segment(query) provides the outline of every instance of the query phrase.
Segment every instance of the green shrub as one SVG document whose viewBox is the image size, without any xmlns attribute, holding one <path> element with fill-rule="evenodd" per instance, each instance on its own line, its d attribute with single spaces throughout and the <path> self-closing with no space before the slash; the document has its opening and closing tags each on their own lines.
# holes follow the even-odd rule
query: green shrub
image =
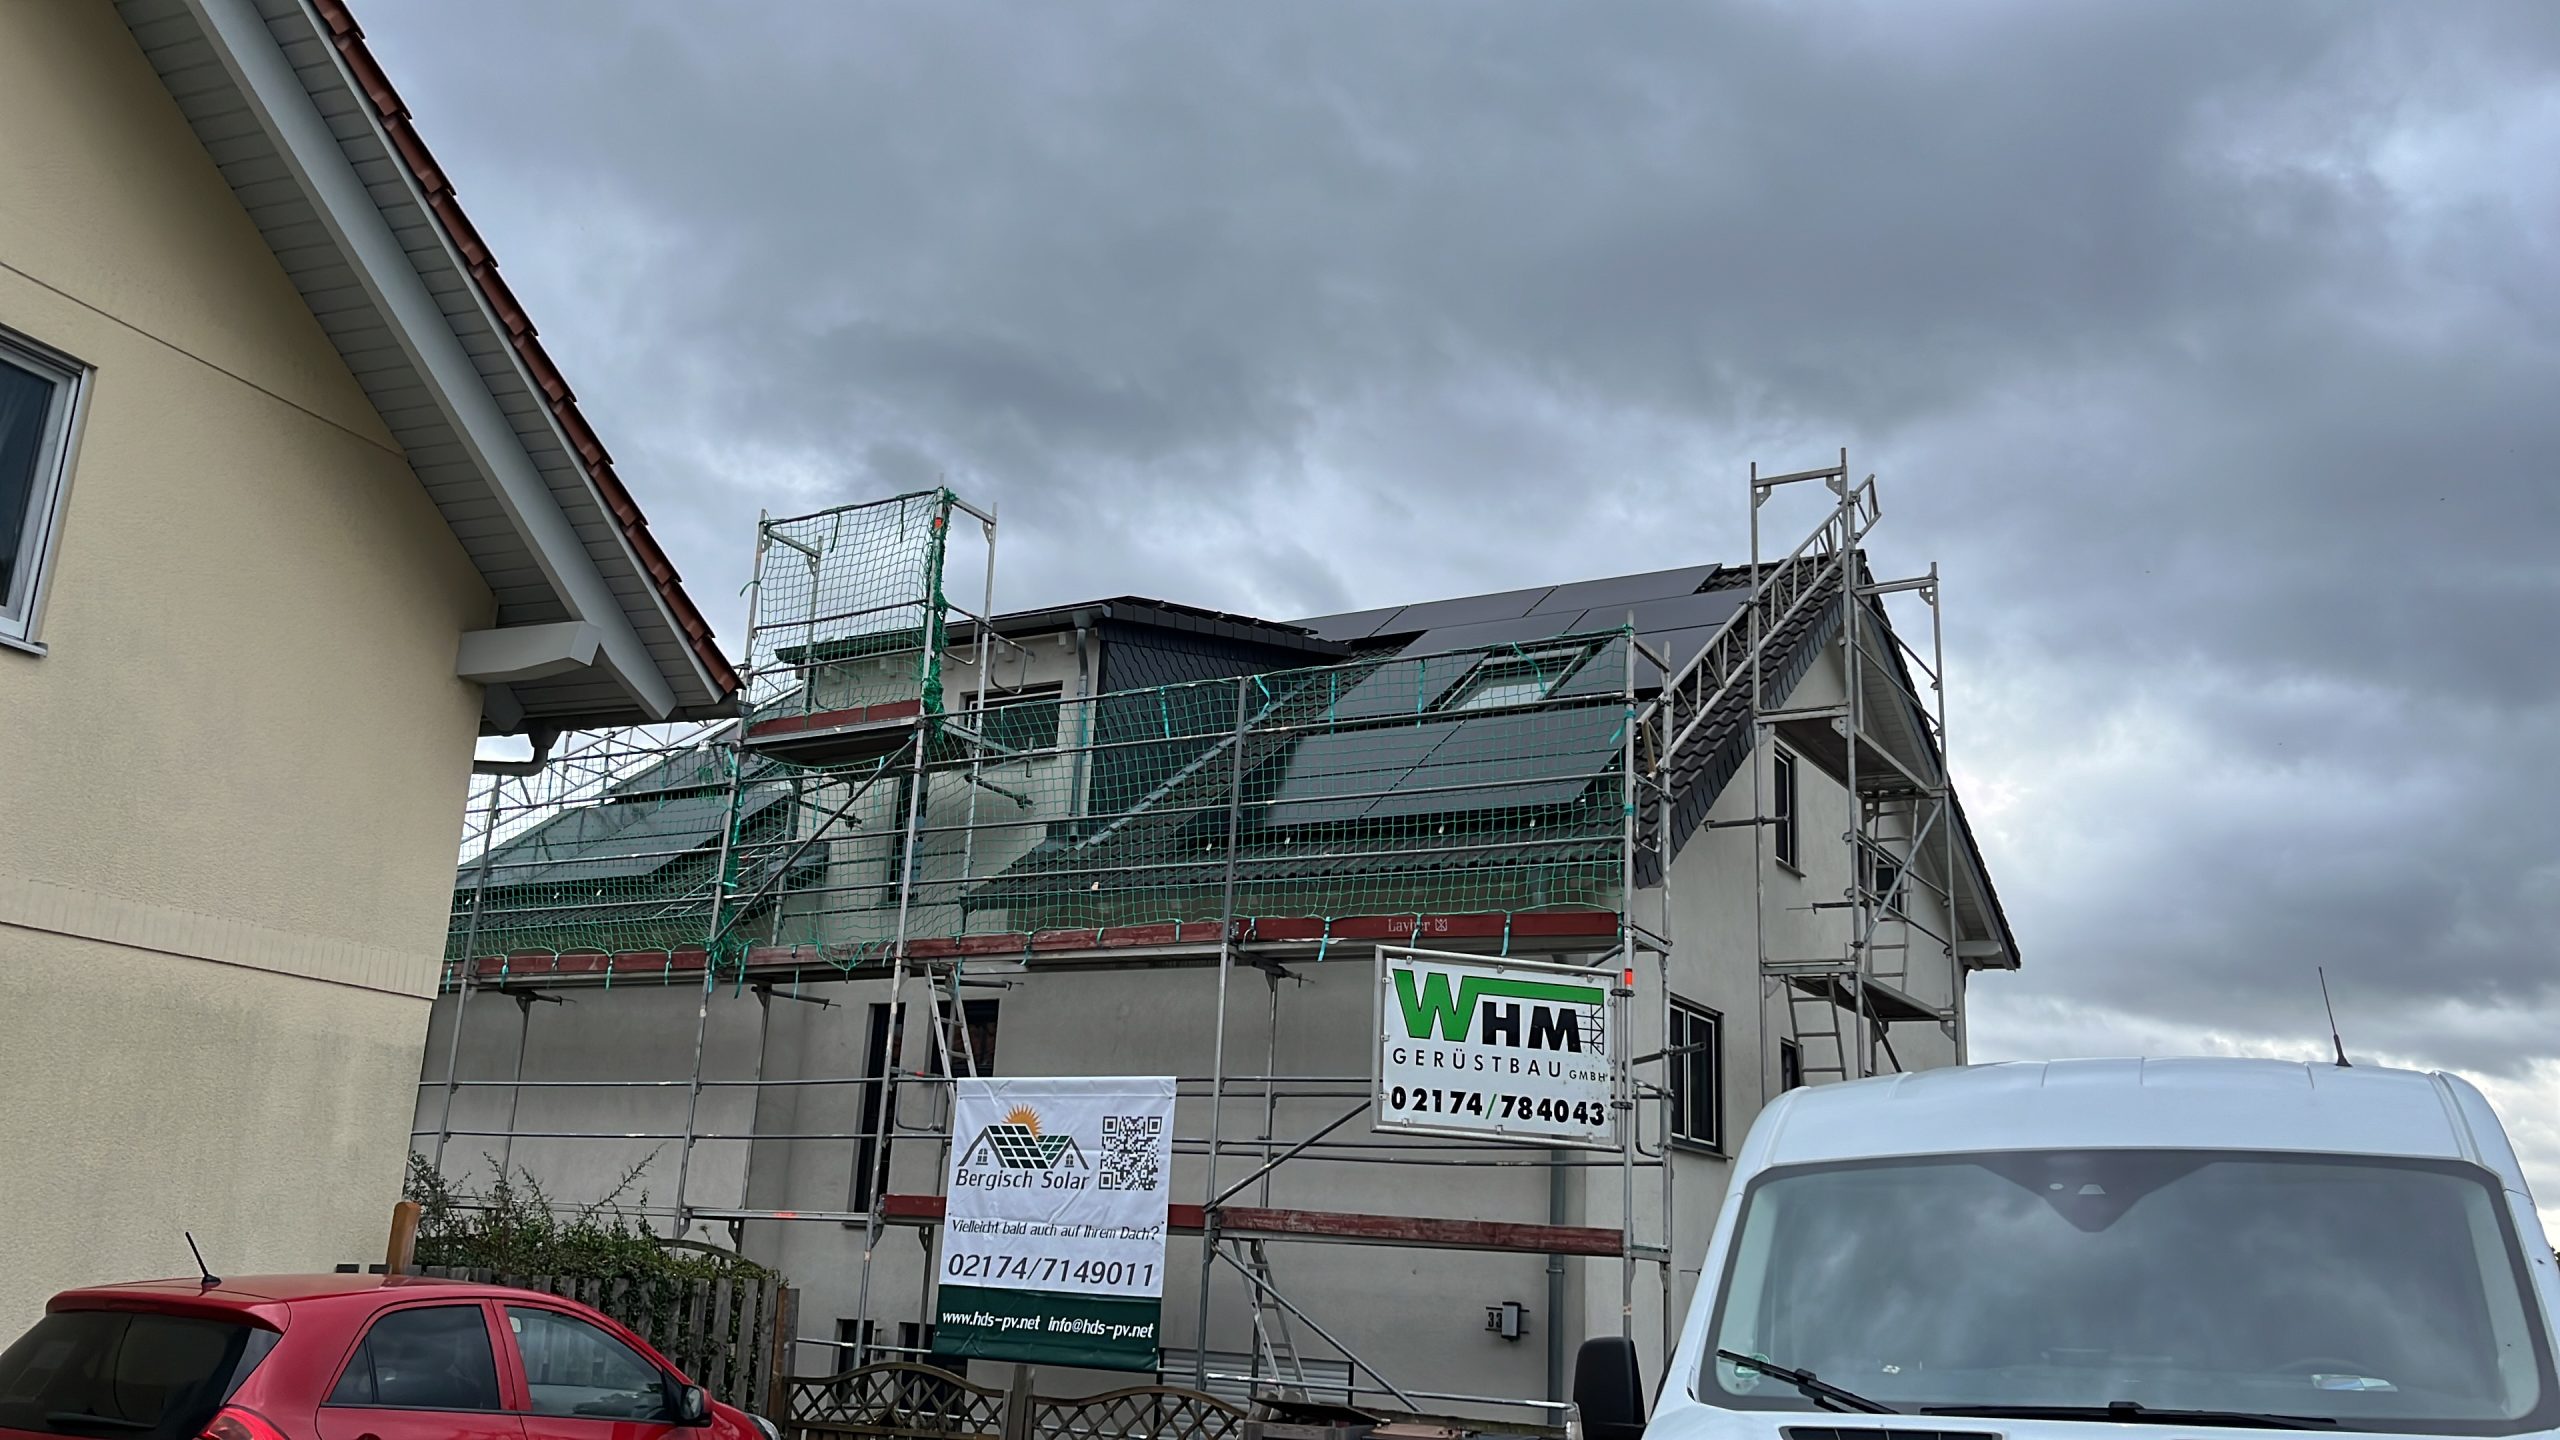
<svg viewBox="0 0 2560 1440">
<path fill-rule="evenodd" d="M 604 1198 L 579 1208 L 557 1205 L 529 1172 L 491 1165 L 497 1176 L 483 1191 L 461 1192 L 424 1157 L 412 1154 L 403 1194 L 421 1206 L 414 1261 L 427 1270 L 469 1272 L 501 1283 L 558 1294 L 593 1305 L 651 1341 L 689 1372 L 718 1389 L 720 1380 L 707 1374 L 724 1348 L 735 1344 L 743 1330 L 770 1324 L 770 1317 L 754 1314 L 753 1291 L 776 1272 L 727 1251 L 665 1241 L 651 1232 L 644 1218 L 622 1207 L 648 1162 L 634 1166 Z M 730 1281 L 728 1314 L 705 1313 L 720 1281 Z M 644 1192 L 630 1202 L 635 1210 L 647 1205 Z"/>
</svg>

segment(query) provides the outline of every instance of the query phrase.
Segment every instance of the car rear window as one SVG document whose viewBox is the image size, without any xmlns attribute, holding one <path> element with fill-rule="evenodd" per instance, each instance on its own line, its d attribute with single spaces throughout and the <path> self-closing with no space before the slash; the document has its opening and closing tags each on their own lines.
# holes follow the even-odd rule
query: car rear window
<svg viewBox="0 0 2560 1440">
<path fill-rule="evenodd" d="M 67 1311 L 48 1314 L 0 1355 L 0 1428 L 127 1440 L 182 1440 L 196 1435 L 274 1345 L 274 1333 L 241 1323 L 188 1316 L 123 1311 Z"/>
</svg>

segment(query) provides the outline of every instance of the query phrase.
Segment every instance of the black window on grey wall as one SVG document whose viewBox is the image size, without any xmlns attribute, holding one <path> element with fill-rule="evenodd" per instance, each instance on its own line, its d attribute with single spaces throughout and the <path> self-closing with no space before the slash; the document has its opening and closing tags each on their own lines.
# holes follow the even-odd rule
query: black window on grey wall
<svg viewBox="0 0 2560 1440">
<path fill-rule="evenodd" d="M 1797 759 L 1791 752 L 1781 749 L 1773 751 L 1770 808 L 1772 847 L 1777 860 L 1791 867 L 1797 866 L 1799 859 L 1797 824 Z"/>
<path fill-rule="evenodd" d="M 1675 1139 L 1720 1150 L 1722 1139 L 1720 1016 L 1710 1010 L 1676 998 L 1670 1001 L 1668 1072 L 1670 1077 L 1672 1132 Z"/>
</svg>

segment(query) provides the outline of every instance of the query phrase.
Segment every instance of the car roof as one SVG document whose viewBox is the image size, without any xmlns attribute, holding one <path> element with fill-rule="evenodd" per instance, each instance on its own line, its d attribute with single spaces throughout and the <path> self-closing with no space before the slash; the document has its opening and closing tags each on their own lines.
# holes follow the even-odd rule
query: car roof
<svg viewBox="0 0 2560 1440">
<path fill-rule="evenodd" d="M 2387 1068 L 2216 1057 L 2022 1062 L 1955 1067 L 1791 1091 L 1772 1107 L 1745 1157 L 1746 1169 L 1879 1156 L 2054 1148 L 2173 1148 L 2335 1153 L 2469 1160 L 2499 1173 L 2511 1189 L 2523 1189 L 2519 1167 L 2492 1110 L 2474 1088 L 2456 1077 Z"/>
<path fill-rule="evenodd" d="M 229 1276 L 208 1287 L 199 1277 L 180 1277 L 95 1286 L 66 1291 L 54 1298 L 53 1308 L 81 1308 L 86 1304 L 145 1301 L 161 1297 L 187 1300 L 192 1308 L 231 1308 L 244 1310 L 386 1292 L 430 1292 L 458 1298 L 497 1297 L 551 1299 L 558 1298 L 504 1286 L 431 1277 L 348 1273 Z"/>
</svg>

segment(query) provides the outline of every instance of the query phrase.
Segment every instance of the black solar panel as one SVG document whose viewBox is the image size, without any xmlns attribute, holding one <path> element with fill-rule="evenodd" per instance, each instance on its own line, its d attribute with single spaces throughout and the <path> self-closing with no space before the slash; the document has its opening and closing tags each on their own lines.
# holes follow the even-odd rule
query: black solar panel
<svg viewBox="0 0 2560 1440">
<path fill-rule="evenodd" d="M 1745 592 L 1734 589 L 1597 607 L 1581 612 L 1573 628 L 1592 633 L 1626 624 L 1631 612 L 1639 634 L 1718 624 L 1738 607 Z"/>
<path fill-rule="evenodd" d="M 1390 606 L 1381 608 L 1316 617 L 1293 622 L 1328 640 L 1347 641 L 1366 638 L 1407 607 Z"/>
<path fill-rule="evenodd" d="M 1481 658 L 1473 652 L 1447 656 L 1428 656 L 1390 661 L 1364 677 L 1343 696 L 1329 704 L 1327 715 L 1336 720 L 1364 719 L 1429 711 Z"/>
<path fill-rule="evenodd" d="M 1407 656 L 1425 656 L 1447 651 L 1488 650 L 1508 654 L 1515 645 L 1526 646 L 1567 632 L 1571 626 L 1558 623 L 1575 618 L 1569 614 L 1525 617 L 1437 628 L 1425 632 L 1404 646 L 1400 653 Z"/>
<path fill-rule="evenodd" d="M 1476 717 L 1442 726 L 1446 737 L 1421 763 L 1396 780 L 1392 791 L 1371 803 L 1366 819 L 1549 806 L 1570 803 L 1604 770 L 1620 745 L 1619 728 L 1624 716 L 1614 708 L 1594 707 L 1557 712 L 1523 712 Z"/>
<path fill-rule="evenodd" d="M 1569 803 L 1607 766 L 1621 742 L 1622 711 L 1609 706 L 1559 711 L 1529 711 L 1422 722 L 1410 727 L 1311 736 L 1299 743 L 1264 823 L 1277 827 L 1336 823 L 1364 819 L 1547 806 Z"/>
<path fill-rule="evenodd" d="M 1466 625 L 1525 616 L 1553 587 L 1538 587 L 1484 595 L 1453 598 L 1405 606 L 1390 628 L 1383 627 L 1372 634 L 1404 633 L 1448 626 Z"/>
<path fill-rule="evenodd" d="M 1632 575 L 1596 579 L 1557 586 L 1531 612 L 1540 614 L 1583 610 L 1691 594 L 1720 568 L 1710 564 Z"/>
<path fill-rule="evenodd" d="M 1713 637 L 1721 626 L 1704 626 L 1694 628 L 1647 634 L 1642 637 L 1647 645 L 1668 658 L 1675 669 L 1686 665 Z M 1665 678 L 1639 655 L 1638 662 L 1638 682 L 1640 687 L 1658 685 Z"/>
<path fill-rule="evenodd" d="M 1627 685 L 1625 641 L 1621 638 L 1609 641 L 1576 670 L 1563 684 L 1550 694 L 1556 698 L 1623 693 Z M 1649 669 L 1639 656 L 1637 682 L 1640 687 L 1659 682 L 1657 677 L 1650 681 L 1646 673 Z"/>
<path fill-rule="evenodd" d="M 1374 802 L 1371 796 L 1394 788 L 1444 739 L 1450 725 L 1423 725 L 1311 735 L 1296 744 L 1274 802 L 1265 813 L 1265 825 L 1286 826 L 1338 823 L 1362 817 Z"/>
</svg>

